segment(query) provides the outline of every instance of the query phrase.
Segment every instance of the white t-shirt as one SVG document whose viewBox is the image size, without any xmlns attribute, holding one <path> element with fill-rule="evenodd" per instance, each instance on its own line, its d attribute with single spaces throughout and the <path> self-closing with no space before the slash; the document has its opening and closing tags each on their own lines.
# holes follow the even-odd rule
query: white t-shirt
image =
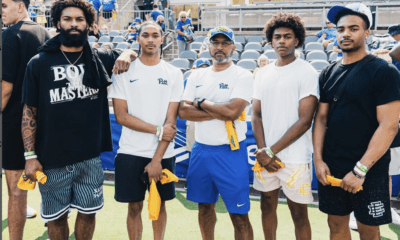
<svg viewBox="0 0 400 240">
<path fill-rule="evenodd" d="M 108 98 L 114 98 L 126 100 L 128 107 L 128 113 L 150 124 L 160 126 L 164 125 L 168 108 L 170 102 L 180 102 L 183 91 L 183 75 L 181 71 L 163 60 L 158 64 L 154 66 L 146 66 L 137 58 L 131 65 L 127 73 L 112 76 L 113 84 L 109 87 Z M 119 142 L 120 148 L 118 152 L 142 157 L 153 158 L 158 145 L 158 137 L 154 134 L 145 133 L 136 131 L 123 126 L 121 137 Z M 169 144 L 163 158 L 169 158 L 174 156 L 174 144 Z"/>
<path fill-rule="evenodd" d="M 302 99 L 311 95 L 316 96 L 319 100 L 318 73 L 308 62 L 298 58 L 288 65 L 280 67 L 276 66 L 275 63 L 270 64 L 265 67 L 260 69 L 255 78 L 254 93 L 253 98 L 261 101 L 262 120 L 266 145 L 271 146 L 277 142 L 295 122 L 299 120 L 299 101 Z M 311 128 L 298 139 L 276 155 L 285 163 L 308 163 L 312 161 L 312 141 Z"/>
<path fill-rule="evenodd" d="M 250 103 L 252 99 L 253 85 L 254 80 L 252 74 L 248 71 L 233 64 L 224 71 L 218 72 L 213 71 L 211 67 L 196 70 L 188 77 L 186 88 L 182 97 L 182 100 L 190 101 L 192 102 L 197 98 L 204 98 L 207 100 L 217 103 L 226 103 L 235 98 L 243 99 Z M 229 144 L 228 136 L 225 124 L 225 121 L 215 119 L 213 120 L 197 122 L 195 124 L 195 140 L 200 143 L 208 145 L 218 145 Z M 242 141 L 246 138 L 245 134 L 247 131 L 247 125 L 245 121 L 235 121 L 236 130 L 238 135 L 238 142 Z"/>
</svg>

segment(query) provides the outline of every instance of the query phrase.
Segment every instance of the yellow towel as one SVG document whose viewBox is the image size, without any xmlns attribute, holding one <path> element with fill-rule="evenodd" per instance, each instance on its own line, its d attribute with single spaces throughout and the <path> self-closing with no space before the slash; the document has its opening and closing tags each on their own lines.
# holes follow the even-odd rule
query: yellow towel
<svg viewBox="0 0 400 240">
<path fill-rule="evenodd" d="M 148 202 L 149 219 L 152 220 L 158 220 L 161 204 L 161 198 L 157 189 L 155 181 L 151 181 L 149 193 Z M 172 182 L 178 182 L 178 178 L 171 172 L 167 169 L 163 169 L 162 171 L 163 175 L 160 181 L 162 185 L 163 184 L 164 184 Z"/>
<path fill-rule="evenodd" d="M 340 187 L 342 180 L 343 179 L 339 179 L 328 175 L 326 175 L 326 179 L 330 184 L 331 182 L 331 186 L 333 186 Z M 363 190 L 363 189 L 362 185 L 357 191 L 357 192 Z"/>
<path fill-rule="evenodd" d="M 226 121 L 226 128 L 228 135 L 229 142 L 230 144 L 231 150 L 236 150 L 240 148 L 239 146 L 237 133 L 236 130 L 234 121 Z M 238 119 L 240 121 L 245 121 L 246 119 L 246 114 L 244 109 Z"/>
<path fill-rule="evenodd" d="M 17 185 L 20 189 L 25 190 L 31 190 L 35 189 L 36 182 L 34 182 L 28 179 L 25 173 L 25 171 L 24 170 L 19 180 Z M 45 184 L 47 180 L 47 176 L 42 172 L 41 171 L 37 171 L 35 174 L 35 176 L 40 183 Z"/>
<path fill-rule="evenodd" d="M 261 171 L 266 170 L 263 166 L 262 168 L 258 161 L 257 160 L 253 168 L 252 169 L 256 174 L 257 178 L 261 181 L 264 182 L 264 181 L 261 175 Z M 277 160 L 274 161 L 279 165 L 280 165 L 281 168 L 283 168 L 286 166 L 283 163 Z"/>
</svg>

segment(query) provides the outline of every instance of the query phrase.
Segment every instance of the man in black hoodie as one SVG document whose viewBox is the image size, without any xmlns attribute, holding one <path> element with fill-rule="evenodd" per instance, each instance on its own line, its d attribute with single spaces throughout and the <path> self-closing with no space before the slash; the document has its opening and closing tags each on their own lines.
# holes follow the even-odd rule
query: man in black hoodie
<svg viewBox="0 0 400 240">
<path fill-rule="evenodd" d="M 69 231 L 67 220 L 67 213 L 69 209 L 77 209 L 78 213 L 75 226 L 75 238 L 80 239 L 92 239 L 95 226 L 95 215 L 103 206 L 103 190 L 102 186 L 104 177 L 99 153 L 112 150 L 112 143 L 107 96 L 107 86 L 111 83 L 109 78 L 114 65 L 114 72 L 126 71 L 136 55 L 133 51 L 128 50 L 120 55 L 119 51 L 91 49 L 87 40 L 87 31 L 94 22 L 95 18 L 95 12 L 93 6 L 85 0 L 62 0 L 54 2 L 51 11 L 54 26 L 60 34 L 45 43 L 40 49 L 38 54 L 32 58 L 28 65 L 24 81 L 22 100 L 24 104 L 22 126 L 22 133 L 24 142 L 26 161 L 26 174 L 29 179 L 36 181 L 35 173 L 42 170 L 48 178 L 46 185 L 39 184 L 42 199 L 41 212 L 42 218 L 48 222 L 49 239 L 68 239 Z"/>
</svg>

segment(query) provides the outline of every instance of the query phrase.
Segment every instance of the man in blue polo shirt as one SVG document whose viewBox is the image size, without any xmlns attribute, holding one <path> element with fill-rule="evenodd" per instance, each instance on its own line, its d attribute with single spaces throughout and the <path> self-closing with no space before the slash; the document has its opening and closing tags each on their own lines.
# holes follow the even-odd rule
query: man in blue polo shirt
<svg viewBox="0 0 400 240">
<path fill-rule="evenodd" d="M 100 12 L 101 12 L 106 24 L 107 24 L 109 29 L 111 29 L 111 21 L 114 9 L 116 11 L 118 11 L 118 5 L 116 1 L 117 0 L 99 0 L 101 1 L 101 5 L 99 11 Z"/>
<path fill-rule="evenodd" d="M 326 35 L 326 37 L 324 41 L 321 42 L 325 49 L 327 47 L 329 43 L 333 43 L 336 39 L 336 35 L 337 31 L 334 24 L 330 21 L 327 18 L 326 23 L 327 28 L 323 29 L 316 33 L 308 34 L 306 35 L 315 35 L 319 38 L 321 37 L 324 32 Z"/>
<path fill-rule="evenodd" d="M 177 23 L 176 28 L 178 48 L 178 51 L 179 55 L 182 51 L 187 50 L 189 50 L 189 43 L 185 40 L 185 36 L 187 38 L 190 38 L 191 37 L 186 34 L 185 33 L 188 28 L 192 30 L 194 29 L 194 28 L 190 19 L 188 17 L 187 19 L 187 14 L 185 11 L 181 11 L 179 15 L 179 19 Z"/>
<path fill-rule="evenodd" d="M 164 16 L 163 12 L 159 10 L 158 9 L 158 5 L 153 5 L 153 10 L 150 14 L 150 16 L 155 23 L 156 21 L 158 16 L 162 15 L 163 16 Z"/>
</svg>

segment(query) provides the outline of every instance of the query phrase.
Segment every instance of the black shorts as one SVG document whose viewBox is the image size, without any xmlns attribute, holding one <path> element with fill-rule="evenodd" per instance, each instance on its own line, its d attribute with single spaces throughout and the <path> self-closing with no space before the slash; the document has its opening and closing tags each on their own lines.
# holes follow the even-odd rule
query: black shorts
<svg viewBox="0 0 400 240">
<path fill-rule="evenodd" d="M 354 210 L 355 217 L 360 223 L 372 226 L 377 226 L 387 224 L 392 222 L 389 193 L 389 178 L 388 174 L 381 176 L 368 176 L 368 173 L 363 186 L 363 190 L 355 194 L 350 193 L 339 187 L 323 186 L 319 181 L 318 189 L 319 207 L 320 211 L 330 215 L 335 215 L 344 216 L 348 215 Z M 337 178 L 343 179 L 346 174 L 341 174 L 331 170 L 332 175 Z"/>
<path fill-rule="evenodd" d="M 124 154 L 118 154 L 115 158 L 115 200 L 119 202 L 142 202 L 145 198 L 145 194 L 147 189 L 140 179 L 140 177 L 144 172 L 144 168 L 151 162 L 151 158 L 142 157 Z M 157 188 L 160 195 L 162 201 L 165 201 L 174 199 L 176 195 L 175 192 L 175 182 L 169 183 L 163 185 L 159 182 L 157 182 Z M 162 159 L 162 168 L 170 170 L 173 174 L 175 171 L 175 157 L 170 158 Z"/>
<path fill-rule="evenodd" d="M 2 167 L 7 170 L 21 170 L 25 169 L 24 147 L 22 137 L 21 128 L 21 124 L 9 124 L 3 123 L 3 137 L 2 160 Z"/>
<path fill-rule="evenodd" d="M 102 15 L 103 17 L 103 18 L 107 19 L 112 18 L 112 11 L 103 11 Z"/>
</svg>

